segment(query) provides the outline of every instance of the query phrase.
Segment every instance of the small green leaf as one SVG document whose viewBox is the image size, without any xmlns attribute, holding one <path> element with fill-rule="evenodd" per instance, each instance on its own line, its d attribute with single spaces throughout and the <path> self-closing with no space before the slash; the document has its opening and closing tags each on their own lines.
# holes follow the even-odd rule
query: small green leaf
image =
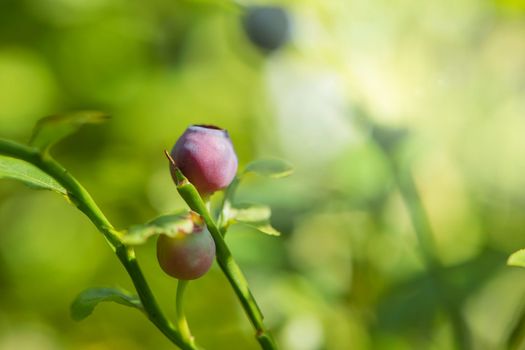
<svg viewBox="0 0 525 350">
<path fill-rule="evenodd" d="M 106 114 L 98 111 L 78 111 L 76 112 L 51 116 L 40 119 L 35 126 L 32 136 L 30 140 L 30 145 L 44 151 L 50 148 L 51 146 L 65 137 L 77 131 L 83 124 L 97 124 L 105 121 L 110 117 Z"/>
<path fill-rule="evenodd" d="M 74 320 L 79 321 L 85 318 L 91 314 L 96 306 L 101 302 L 107 302 L 109 301 L 130 307 L 136 308 L 143 311 L 142 305 L 138 297 L 131 294 L 124 290 L 112 288 L 91 288 L 80 293 L 71 305 L 70 312 L 71 312 L 71 316 Z"/>
<path fill-rule="evenodd" d="M 242 204 L 237 206 L 234 208 L 230 208 L 231 216 L 238 221 L 245 222 L 255 222 L 266 221 L 270 219 L 271 215 L 271 208 L 265 205 L 255 204 Z"/>
<path fill-rule="evenodd" d="M 516 253 L 511 254 L 507 261 L 507 265 L 511 266 L 524 267 L 525 267 L 525 249 L 521 249 L 515 252 Z"/>
<path fill-rule="evenodd" d="M 250 162 L 245 168 L 244 173 L 254 172 L 260 175 L 268 177 L 275 178 L 285 177 L 289 175 L 293 172 L 293 166 L 289 163 L 283 160 L 274 158 L 269 158 L 265 159 L 261 159 Z"/>
<path fill-rule="evenodd" d="M 67 195 L 66 189 L 50 176 L 33 165 L 21 160 L 4 156 L 0 156 L 0 178 L 13 179 L 18 180 L 31 187 L 37 189 L 51 190 L 63 195 Z"/>
<path fill-rule="evenodd" d="M 266 224 L 253 224 L 243 223 L 250 227 L 255 229 L 262 233 L 273 236 L 279 236 L 282 234 L 281 233 L 268 223 Z"/>
<path fill-rule="evenodd" d="M 192 214 L 186 210 L 175 214 L 161 216 L 156 218 L 145 224 L 137 225 L 130 227 L 122 238 L 123 244 L 134 245 L 139 245 L 145 243 L 149 237 L 162 234 L 172 237 L 176 236 L 180 232 L 191 232 L 193 229 L 194 221 L 192 218 Z"/>
<path fill-rule="evenodd" d="M 258 204 L 244 204 L 242 205 L 238 205 L 234 208 L 228 208 L 228 216 L 230 224 L 240 223 L 251 227 L 263 233 L 275 236 L 279 236 L 280 232 L 273 228 L 270 223 L 271 211 L 270 207 Z"/>
</svg>

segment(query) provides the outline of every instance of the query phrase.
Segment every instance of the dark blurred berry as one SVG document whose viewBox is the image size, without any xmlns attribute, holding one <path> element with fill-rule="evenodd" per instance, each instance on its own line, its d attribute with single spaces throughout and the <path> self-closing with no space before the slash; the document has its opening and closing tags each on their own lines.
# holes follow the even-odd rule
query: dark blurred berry
<svg viewBox="0 0 525 350">
<path fill-rule="evenodd" d="M 243 24 L 245 32 L 252 43 L 260 49 L 266 52 L 271 52 L 276 50 L 283 46 L 289 39 L 290 35 L 290 22 L 288 14 L 283 8 L 276 6 L 254 6 L 247 8 L 246 13 L 243 19 Z"/>
</svg>

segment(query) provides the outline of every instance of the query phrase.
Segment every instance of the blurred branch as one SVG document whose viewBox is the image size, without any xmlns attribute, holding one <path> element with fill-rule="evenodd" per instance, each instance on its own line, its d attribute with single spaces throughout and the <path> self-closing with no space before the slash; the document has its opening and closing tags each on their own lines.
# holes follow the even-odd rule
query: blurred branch
<svg viewBox="0 0 525 350">
<path fill-rule="evenodd" d="M 444 275 L 444 270 L 437 253 L 432 227 L 410 169 L 407 165 L 402 167 L 395 154 L 408 136 L 408 130 L 382 127 L 374 123 L 365 111 L 357 110 L 356 122 L 359 126 L 371 132 L 371 138 L 380 148 L 393 175 L 406 207 L 420 246 L 425 265 L 431 281 L 443 306 L 448 314 L 452 325 L 457 348 L 467 350 L 472 348 L 468 327 L 457 304 L 449 295 L 447 290 L 448 284 Z"/>
<path fill-rule="evenodd" d="M 111 224 L 86 190 L 71 174 L 49 155 L 41 153 L 37 149 L 7 140 L 0 139 L 0 154 L 22 160 L 32 164 L 52 177 L 68 191 L 68 197 L 91 221 L 104 236 L 110 246 L 114 251 L 131 278 L 149 320 L 172 342 L 181 348 L 190 350 L 197 349 L 194 345 L 183 339 L 177 329 L 169 322 L 160 309 L 144 276 L 136 259 L 134 249 L 123 244 L 120 239 L 120 234 Z"/>
<path fill-rule="evenodd" d="M 447 284 L 442 274 L 443 268 L 438 258 L 431 226 L 415 183 L 411 173 L 409 169 L 401 170 L 393 160 L 392 157 L 388 157 L 393 171 L 395 174 L 398 186 L 408 211 L 421 248 L 427 269 L 439 297 L 448 313 L 453 326 L 454 333 L 457 345 L 459 349 L 470 349 L 471 345 L 468 328 L 459 308 L 454 301 L 449 298 L 446 288 Z"/>
<path fill-rule="evenodd" d="M 522 305 L 519 315 L 510 328 L 511 329 L 510 333 L 507 338 L 506 343 L 508 349 L 513 350 L 517 350 L 525 348 L 525 311 Z"/>
</svg>

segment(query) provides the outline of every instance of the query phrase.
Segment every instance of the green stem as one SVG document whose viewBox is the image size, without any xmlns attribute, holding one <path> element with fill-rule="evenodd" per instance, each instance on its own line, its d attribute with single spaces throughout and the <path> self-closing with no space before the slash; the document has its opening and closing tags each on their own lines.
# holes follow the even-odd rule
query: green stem
<svg viewBox="0 0 525 350">
<path fill-rule="evenodd" d="M 134 250 L 121 243 L 119 233 L 111 224 L 82 185 L 64 168 L 49 155 L 40 153 L 37 149 L 6 140 L 0 139 L 0 154 L 23 160 L 34 165 L 52 177 L 67 190 L 69 199 L 84 213 L 104 236 L 131 278 L 148 318 L 168 339 L 181 348 L 190 350 L 195 349 L 194 345 L 185 341 L 163 314 L 158 305 L 136 259 Z"/>
<path fill-rule="evenodd" d="M 431 226 L 420 196 L 410 171 L 407 169 L 403 171 L 394 164 L 390 166 L 395 172 L 397 184 L 402 197 L 409 213 L 410 218 L 421 248 L 423 253 L 422 255 L 426 262 L 427 266 L 431 267 L 432 270 L 440 266 L 440 262 L 437 256 L 437 251 Z"/>
<path fill-rule="evenodd" d="M 439 259 L 431 225 L 416 185 L 409 168 L 400 166 L 396 154 L 404 133 L 383 129 L 374 123 L 365 111 L 358 109 L 356 122 L 365 129 L 372 131 L 371 135 L 373 140 L 382 152 L 394 178 L 408 212 L 421 249 L 422 257 L 435 291 L 449 317 L 453 330 L 454 340 L 458 349 L 471 349 L 472 347 L 468 328 L 457 303 L 448 292 L 449 285 L 444 274 L 443 267 Z"/>
<path fill-rule="evenodd" d="M 512 350 L 517 350 L 525 348 L 525 314 L 523 311 L 519 317 L 516 321 L 512 328 L 512 330 L 509 335 L 507 341 L 507 349 Z"/>
<path fill-rule="evenodd" d="M 262 349 L 267 350 L 273 350 L 278 348 L 270 333 L 267 331 L 263 321 L 263 316 L 249 288 L 247 281 L 239 267 L 236 263 L 218 227 L 211 216 L 198 192 L 192 184 L 183 176 L 181 172 L 177 169 L 176 173 L 177 179 L 177 189 L 179 193 L 191 209 L 202 216 L 215 242 L 216 248 L 216 259 L 220 267 L 231 285 L 247 315 L 256 331 L 256 337 Z"/>
<path fill-rule="evenodd" d="M 183 303 L 184 293 L 186 289 L 188 282 L 187 280 L 179 280 L 177 285 L 176 302 L 176 323 L 179 331 L 184 339 L 188 342 L 193 343 L 194 339 L 191 333 L 186 319 L 185 314 L 183 307 Z"/>
<path fill-rule="evenodd" d="M 442 265 L 438 257 L 433 231 L 415 182 L 409 169 L 401 169 L 398 165 L 393 155 L 388 152 L 384 152 L 388 160 L 391 169 L 396 179 L 397 184 L 404 202 L 408 210 L 412 225 L 416 233 L 428 273 L 434 283 L 436 291 L 449 316 L 453 328 L 454 336 L 458 349 L 471 349 L 471 344 L 467 325 L 457 305 L 448 295 L 446 288 L 448 284 L 442 274 Z"/>
</svg>

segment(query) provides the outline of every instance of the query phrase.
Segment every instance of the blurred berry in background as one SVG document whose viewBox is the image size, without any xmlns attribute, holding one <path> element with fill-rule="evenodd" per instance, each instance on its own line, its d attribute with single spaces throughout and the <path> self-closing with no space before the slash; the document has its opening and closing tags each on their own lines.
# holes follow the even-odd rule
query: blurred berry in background
<svg viewBox="0 0 525 350">
<path fill-rule="evenodd" d="M 246 12 L 242 18 L 244 30 L 246 34 L 252 43 L 254 45 L 262 51 L 269 53 L 279 49 L 290 39 L 291 24 L 288 12 L 284 8 L 277 6 L 250 6 L 245 9 Z"/>
</svg>

